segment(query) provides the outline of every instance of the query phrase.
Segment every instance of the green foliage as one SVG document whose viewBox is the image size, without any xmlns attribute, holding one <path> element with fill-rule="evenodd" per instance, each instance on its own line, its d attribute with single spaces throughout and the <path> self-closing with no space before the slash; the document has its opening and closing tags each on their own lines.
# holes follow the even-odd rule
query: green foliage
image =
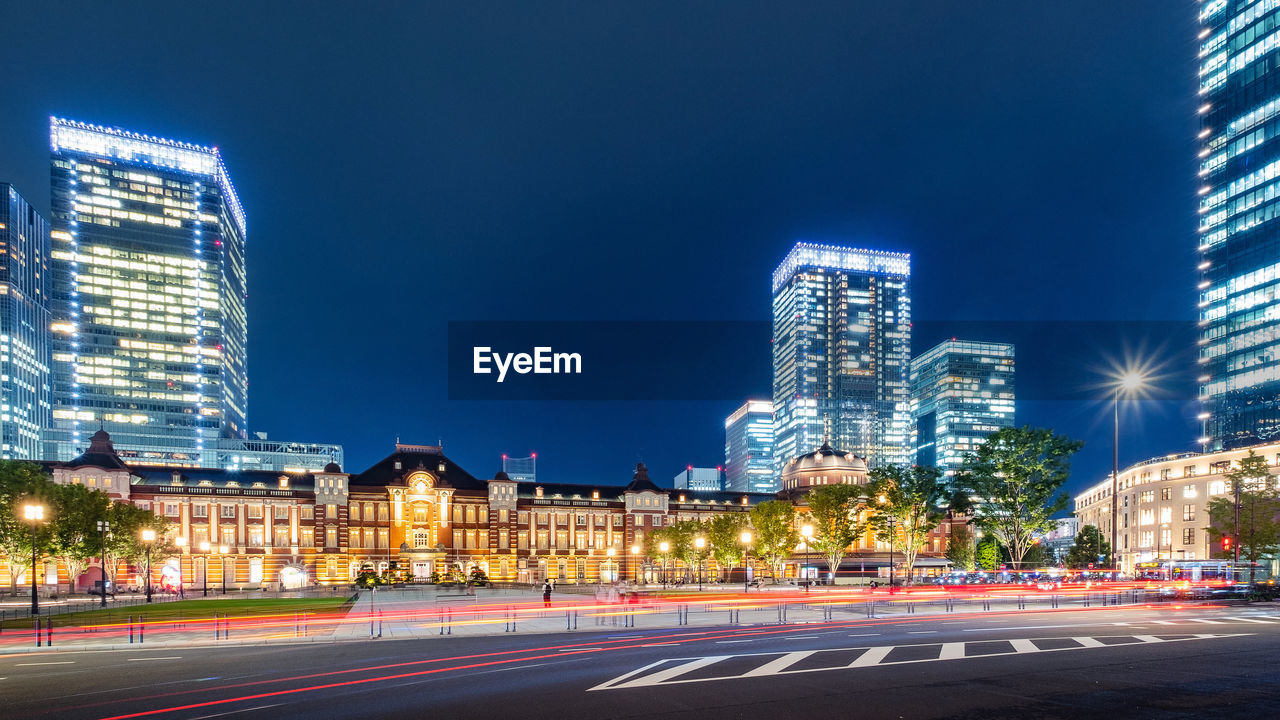
<svg viewBox="0 0 1280 720">
<path fill-rule="evenodd" d="M 1001 547 L 998 539 L 990 535 L 985 535 L 976 543 L 975 556 L 975 563 L 980 570 L 992 571 L 997 569 L 1002 559 Z"/>
<path fill-rule="evenodd" d="M 1111 545 L 1097 526 L 1093 525 L 1087 525 L 1079 529 L 1069 550 L 1066 559 L 1066 566 L 1073 569 L 1087 569 L 1091 565 L 1097 568 L 1111 568 L 1113 563 Z"/>
<path fill-rule="evenodd" d="M 355 583 L 358 587 L 365 588 L 369 588 L 381 586 L 387 584 L 387 580 L 372 569 L 364 569 L 356 576 Z"/>
<path fill-rule="evenodd" d="M 51 525 L 53 521 L 53 495 L 57 488 L 39 465 L 27 462 L 4 460 L 0 462 L 0 549 L 7 557 L 21 560 L 9 563 L 11 589 L 16 589 L 17 577 L 30 567 L 28 562 L 32 555 L 32 542 L 34 538 L 36 550 L 42 552 L 48 548 L 51 540 Z M 39 503 L 45 507 L 45 522 L 33 526 L 24 521 L 22 506 L 29 502 Z"/>
<path fill-rule="evenodd" d="M 872 513 L 868 521 L 880 542 L 892 542 L 903 554 L 907 583 L 911 581 L 915 560 L 919 551 L 927 543 L 929 534 L 938 526 L 945 515 L 941 507 L 947 501 L 948 491 L 940 469 L 930 466 L 889 466 L 872 470 L 870 474 L 871 482 L 867 489 Z"/>
<path fill-rule="evenodd" d="M 961 493 L 971 499 L 974 522 L 979 528 L 996 537 L 1007 547 L 1015 567 L 1021 564 L 1037 536 L 1053 528 L 1052 516 L 1067 507 L 1068 497 L 1061 489 L 1069 476 L 1071 456 L 1084 445 L 1046 429 L 1022 427 L 1001 429 L 987 437 L 975 454 L 968 456 L 956 484 Z"/>
<path fill-rule="evenodd" d="M 753 528 L 753 541 L 752 554 L 768 565 L 776 582 L 782 575 L 782 565 L 786 558 L 790 556 L 799 542 L 799 536 L 794 526 L 795 512 L 791 503 L 780 500 L 770 500 L 761 503 L 752 508 L 750 512 L 751 524 Z"/>
<path fill-rule="evenodd" d="M 488 579 L 486 574 L 480 567 L 476 566 L 472 570 L 468 578 L 468 582 L 472 585 L 478 586 L 483 585 L 488 583 Z"/>
<path fill-rule="evenodd" d="M 103 545 L 96 523 L 108 519 L 108 511 L 111 501 L 106 493 L 77 484 L 53 485 L 49 496 L 53 521 L 49 524 L 50 540 L 47 552 L 62 561 L 67 570 L 70 582 L 74 582 L 91 559 L 102 555 Z"/>
<path fill-rule="evenodd" d="M 945 556 L 957 570 L 970 571 L 974 570 L 975 564 L 975 546 L 973 533 L 966 524 L 956 523 L 952 525 Z"/>
<path fill-rule="evenodd" d="M 720 514 L 713 517 L 705 525 L 705 531 L 711 554 L 715 560 L 722 574 L 726 570 L 740 564 L 744 556 L 745 549 L 741 542 L 741 533 L 747 528 L 747 514 L 734 512 Z"/>
<path fill-rule="evenodd" d="M 1231 558 L 1235 557 L 1236 547 L 1222 551 L 1222 541 L 1225 536 L 1234 538 L 1241 560 L 1255 563 L 1265 556 L 1271 556 L 1280 552 L 1280 495 L 1270 474 L 1265 459 L 1250 450 L 1248 456 L 1241 459 L 1237 467 L 1223 474 L 1230 485 L 1232 496 L 1213 498 L 1208 505 L 1209 523 L 1207 529 L 1213 554 L 1217 557 Z M 1252 583 L 1253 570 L 1251 566 L 1249 579 Z M 1237 497 L 1238 501 L 1238 531 L 1237 526 Z"/>
<path fill-rule="evenodd" d="M 808 518 L 814 530 L 811 546 L 826 559 L 831 577 L 833 581 L 846 549 L 867 532 L 867 525 L 860 520 L 862 504 L 862 489 L 854 485 L 839 484 L 818 486 L 808 493 L 807 500 L 809 511 Z"/>
</svg>

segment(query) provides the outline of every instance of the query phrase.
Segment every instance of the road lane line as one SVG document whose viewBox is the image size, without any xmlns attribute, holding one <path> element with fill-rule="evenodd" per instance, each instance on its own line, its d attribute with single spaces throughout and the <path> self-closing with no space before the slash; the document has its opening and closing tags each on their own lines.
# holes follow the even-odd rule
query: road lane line
<svg viewBox="0 0 1280 720">
<path fill-rule="evenodd" d="M 851 634 L 847 637 L 859 637 L 878 636 L 882 633 L 860 633 L 858 634 Z"/>
<path fill-rule="evenodd" d="M 15 667 L 28 666 L 57 665 L 72 664 L 76 661 L 50 661 L 49 662 L 15 663 Z"/>
<path fill-rule="evenodd" d="M 1226 624 L 1221 621 L 1217 620 L 1213 620 L 1201 618 L 1187 618 L 1186 620 L 1190 622 L 1195 622 L 1207 624 Z"/>
<path fill-rule="evenodd" d="M 1261 620 L 1251 618 L 1241 617 L 1236 617 L 1234 618 L 1227 618 L 1229 619 L 1241 622 L 1246 622 L 1262 624 L 1273 624 L 1275 621 Z"/>
<path fill-rule="evenodd" d="M 754 677 L 778 674 L 788 667 L 811 655 L 816 651 L 801 651 L 799 652 L 792 652 L 775 659 L 743 674 L 739 677 Z"/>
<path fill-rule="evenodd" d="M 168 660 L 174 660 L 181 659 L 181 656 L 169 656 L 165 657 L 157 657 L 135 658 L 125 659 L 129 662 L 151 661 Z"/>
<path fill-rule="evenodd" d="M 965 643 L 961 642 L 950 642 L 942 645 L 938 659 L 941 660 L 959 659 L 965 657 Z"/>
<path fill-rule="evenodd" d="M 717 644 L 725 644 L 746 643 L 753 642 L 749 639 L 744 639 L 742 640 L 730 640 L 716 641 Z"/>
</svg>

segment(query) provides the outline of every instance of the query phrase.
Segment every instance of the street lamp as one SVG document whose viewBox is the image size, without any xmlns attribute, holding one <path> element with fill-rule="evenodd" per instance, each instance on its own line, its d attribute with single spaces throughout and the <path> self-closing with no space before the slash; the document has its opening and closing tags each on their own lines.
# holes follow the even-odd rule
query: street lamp
<svg viewBox="0 0 1280 720">
<path fill-rule="evenodd" d="M 659 545 L 659 550 L 663 557 L 662 573 L 663 581 L 663 588 L 666 589 L 667 583 L 667 554 L 670 548 L 668 541 L 662 541 Z"/>
<path fill-rule="evenodd" d="M 231 549 L 226 545 L 222 545 L 219 547 L 220 557 L 220 568 L 222 576 L 222 594 L 227 594 L 227 575 L 225 565 L 225 556 Z"/>
<path fill-rule="evenodd" d="M 151 573 L 152 575 L 151 556 L 151 550 L 156 536 L 154 529 L 143 529 L 141 533 L 141 539 L 145 545 L 146 561 L 146 577 L 145 588 L 146 602 L 151 604 L 152 600 Z"/>
<path fill-rule="evenodd" d="M 739 538 L 744 547 L 743 552 L 743 558 L 744 592 L 749 592 L 749 587 L 748 573 L 749 565 L 749 554 L 750 546 L 753 540 L 753 534 L 749 531 L 743 531 Z"/>
<path fill-rule="evenodd" d="M 37 551 L 36 525 L 44 522 L 44 506 L 38 504 L 30 503 L 23 506 L 23 518 L 30 526 L 30 535 L 32 547 L 31 601 L 31 615 L 38 615 L 39 611 L 36 578 L 36 570 L 38 558 Z"/>
<path fill-rule="evenodd" d="M 1113 466 L 1111 496 L 1111 545 L 1113 557 L 1112 568 L 1118 572 L 1118 565 L 1116 556 L 1118 524 L 1118 484 L 1119 418 L 1119 404 L 1122 396 L 1131 397 L 1146 388 L 1149 377 L 1141 368 L 1133 368 L 1125 371 L 1114 378 L 1113 383 Z"/>
<path fill-rule="evenodd" d="M 100 535 L 100 569 L 102 590 L 100 602 L 100 607 L 105 607 L 108 582 L 106 566 L 106 535 L 110 528 L 110 522 L 101 520 L 96 523 L 97 529 Z"/>
<path fill-rule="evenodd" d="M 209 541 L 205 540 L 200 542 L 199 547 L 204 556 L 202 563 L 203 570 L 202 575 L 202 593 L 205 598 L 208 594 L 208 586 L 207 581 L 208 577 L 208 566 L 210 557 L 211 545 Z"/>
<path fill-rule="evenodd" d="M 801 527 L 800 534 L 805 538 L 804 542 L 805 546 L 805 565 L 810 564 L 810 557 L 811 543 L 814 531 L 812 525 L 806 524 Z M 804 574 L 804 582 L 805 592 L 809 593 L 810 582 L 804 567 L 801 572 Z"/>
<path fill-rule="evenodd" d="M 1159 564 L 1161 560 L 1162 550 L 1164 543 L 1164 536 L 1166 532 L 1169 532 L 1169 523 L 1165 522 L 1160 524 L 1160 537 L 1158 538 L 1157 549 L 1157 563 Z M 1170 532 L 1169 546 L 1170 546 L 1170 574 L 1171 576 L 1172 553 L 1172 537 Z"/>
<path fill-rule="evenodd" d="M 630 549 L 632 558 L 633 576 L 633 583 L 638 585 L 638 556 L 641 549 L 639 545 L 633 545 Z"/>
<path fill-rule="evenodd" d="M 694 545 L 698 552 L 698 587 L 699 591 L 702 591 L 702 575 L 703 571 L 704 555 L 703 551 L 706 544 L 705 538 L 699 536 L 694 539 Z"/>
<path fill-rule="evenodd" d="M 183 536 L 179 536 L 175 538 L 175 544 L 179 549 L 179 564 L 178 581 L 179 597 L 185 597 L 185 575 L 183 567 L 183 556 L 185 555 L 188 544 L 187 538 Z"/>
<path fill-rule="evenodd" d="M 895 551 L 896 529 L 896 518 L 891 515 L 888 518 L 888 524 L 890 533 L 890 546 L 889 591 L 891 595 L 894 591 L 895 569 Z M 885 504 L 889 501 L 883 493 L 877 498 L 880 504 Z"/>
</svg>

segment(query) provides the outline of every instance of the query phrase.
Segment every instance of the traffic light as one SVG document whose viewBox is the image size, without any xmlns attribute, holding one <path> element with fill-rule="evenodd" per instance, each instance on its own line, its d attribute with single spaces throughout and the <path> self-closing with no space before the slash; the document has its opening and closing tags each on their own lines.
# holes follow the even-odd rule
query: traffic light
<svg viewBox="0 0 1280 720">
<path fill-rule="evenodd" d="M 1223 537 L 1222 542 L 1222 549 L 1224 553 L 1229 552 L 1231 548 L 1232 541 L 1230 537 Z"/>
</svg>

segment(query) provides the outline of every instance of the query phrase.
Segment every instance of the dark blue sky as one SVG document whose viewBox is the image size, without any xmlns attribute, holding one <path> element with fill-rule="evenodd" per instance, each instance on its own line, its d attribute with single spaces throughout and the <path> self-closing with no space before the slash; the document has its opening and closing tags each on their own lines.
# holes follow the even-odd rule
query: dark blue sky
<svg viewBox="0 0 1280 720">
<path fill-rule="evenodd" d="M 663 482 L 688 463 L 711 465 L 722 461 L 723 417 L 747 396 L 769 393 L 768 338 L 753 357 L 717 357 L 716 347 L 637 346 L 657 363 L 709 359 L 741 379 L 741 394 L 720 402 L 507 403 L 447 401 L 446 322 L 463 320 L 764 320 L 770 316 L 769 274 L 794 240 L 804 238 L 911 252 L 914 315 L 936 335 L 915 339 L 918 351 L 947 335 L 945 321 L 1195 320 L 1195 5 L 1164 1 L 805 3 L 414 3 L 370 9 L 347 3 L 261 3 L 252 8 L 178 3 L 19 3 L 5 10 L 6 38 L 0 45 L 0 178 L 14 182 L 40 209 L 48 210 L 47 116 L 53 114 L 221 147 L 249 214 L 251 426 L 279 437 L 344 443 L 349 467 L 358 470 L 390 451 L 394 440 L 436 443 L 479 476 L 496 471 L 499 453 L 536 451 L 550 480 L 622 482 L 640 457 Z M 1052 426 L 1087 440 L 1071 489 L 1098 479 L 1110 467 L 1110 418 L 1100 405 L 1060 399 L 1018 406 L 1022 421 Z M 1170 400 L 1131 418 L 1121 462 L 1194 447 L 1193 387 L 1182 377 L 1168 379 Z M 1054 369 L 1027 365 L 1018 367 L 1030 386 L 1082 387 L 1093 381 L 1085 361 Z M 1112 340 L 1078 348 L 1083 359 L 1121 352 Z M 1150 337 L 1129 342 L 1167 355 L 1179 349 Z"/>
</svg>

